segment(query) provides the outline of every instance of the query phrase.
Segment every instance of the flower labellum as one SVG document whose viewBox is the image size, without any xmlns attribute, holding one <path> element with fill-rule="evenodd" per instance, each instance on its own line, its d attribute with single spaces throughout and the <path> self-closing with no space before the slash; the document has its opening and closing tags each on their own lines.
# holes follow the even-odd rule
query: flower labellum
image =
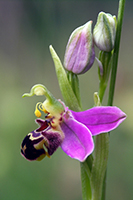
<svg viewBox="0 0 133 200">
<path fill-rule="evenodd" d="M 64 59 L 64 63 L 65 69 L 72 72 L 76 74 L 82 74 L 89 70 L 93 64 L 95 58 L 95 54 L 93 42 L 92 33 L 91 34 L 92 21 L 90 21 L 85 24 L 85 25 L 79 27 L 73 31 L 70 37 L 67 45 L 65 54 Z"/>
<path fill-rule="evenodd" d="M 39 128 L 38 128 L 27 135 L 24 139 L 21 146 L 21 153 L 26 159 L 31 160 L 41 160 L 46 156 L 50 157 L 60 146 L 64 152 L 69 156 L 82 162 L 93 152 L 94 148 L 94 144 L 92 136 L 96 135 L 113 130 L 126 118 L 126 114 L 116 107 L 100 106 L 95 107 L 81 112 L 74 112 L 64 105 L 64 103 L 59 100 L 56 100 L 46 88 L 42 85 L 41 84 L 42 89 L 44 87 L 45 95 L 47 99 L 42 103 L 38 104 L 41 106 L 36 106 L 36 110 L 40 109 L 40 112 L 44 112 L 46 114 L 45 119 L 36 119 L 36 121 L 39 125 Z M 37 85 L 32 88 L 31 93 L 24 95 L 26 96 L 30 96 L 34 95 L 35 88 L 40 87 L 40 85 Z"/>
<path fill-rule="evenodd" d="M 113 50 L 114 46 L 116 31 L 116 16 L 113 16 L 110 14 L 102 12 L 100 12 L 97 19 L 97 22 L 94 28 L 93 32 L 94 42 L 97 47 L 101 50 L 104 51 L 109 52 Z"/>
</svg>

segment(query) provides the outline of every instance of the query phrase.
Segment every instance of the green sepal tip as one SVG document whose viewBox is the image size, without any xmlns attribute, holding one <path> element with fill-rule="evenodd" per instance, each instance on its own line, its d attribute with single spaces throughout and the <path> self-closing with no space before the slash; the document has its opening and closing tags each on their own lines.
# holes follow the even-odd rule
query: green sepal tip
<svg viewBox="0 0 133 200">
<path fill-rule="evenodd" d="M 69 108 L 76 111 L 80 111 L 81 109 L 80 107 L 77 99 L 70 84 L 68 79 L 67 76 L 65 69 L 64 69 L 62 64 L 58 56 L 52 46 L 51 44 L 49 47 L 51 54 L 52 57 L 54 62 L 55 67 L 58 80 L 61 92 L 65 102 L 68 107 L 69 105 Z"/>
</svg>

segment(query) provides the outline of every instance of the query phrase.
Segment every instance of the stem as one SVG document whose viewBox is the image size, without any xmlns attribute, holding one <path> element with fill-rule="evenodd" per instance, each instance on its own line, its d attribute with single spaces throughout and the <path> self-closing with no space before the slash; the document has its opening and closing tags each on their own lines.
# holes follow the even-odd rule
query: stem
<svg viewBox="0 0 133 200">
<path fill-rule="evenodd" d="M 118 13 L 117 26 L 116 35 L 114 49 L 112 64 L 112 70 L 110 83 L 109 94 L 108 101 L 108 105 L 110 105 L 110 107 L 113 103 L 114 94 L 115 86 L 116 78 L 117 70 L 118 58 L 119 54 L 120 40 L 121 36 L 122 24 L 124 12 L 125 2 L 125 0 L 120 0 L 119 3 Z"/>
<path fill-rule="evenodd" d="M 81 174 L 82 190 L 82 196 L 83 200 L 91 200 L 91 190 L 90 179 L 92 166 L 93 158 L 91 154 L 84 162 L 80 163 Z M 79 104 L 80 110 L 82 110 L 81 105 L 81 100 L 80 96 L 79 85 L 78 76 L 75 74 L 69 71 L 67 73 L 67 77 L 71 86 L 72 89 L 76 97 Z M 78 110 L 73 110 L 76 111 Z"/>
<path fill-rule="evenodd" d="M 81 175 L 82 190 L 82 199 L 85 200 L 91 200 L 91 188 L 89 176 L 90 174 L 90 170 L 86 168 L 88 168 L 87 162 L 86 164 L 86 160 L 84 163 L 80 163 Z"/>
<path fill-rule="evenodd" d="M 121 35 L 122 26 L 124 11 L 125 4 L 125 0 L 120 0 L 119 3 L 118 11 L 117 26 L 115 42 L 114 49 L 113 57 L 112 62 L 112 70 L 110 84 L 109 91 L 108 102 L 108 106 L 112 106 L 113 104 L 114 92 L 115 88 L 116 78 L 118 62 L 119 51 Z M 102 199 L 100 200 L 105 200 L 106 188 L 107 171 L 106 169 L 104 180 L 103 183 L 102 195 Z"/>
<path fill-rule="evenodd" d="M 98 92 L 100 100 L 101 104 L 104 96 L 104 95 L 107 85 L 107 83 L 103 81 L 100 81 L 99 88 L 99 92 Z"/>
<path fill-rule="evenodd" d="M 90 180 L 91 174 L 92 164 L 93 158 L 91 154 L 90 157 L 89 155 L 85 161 L 80 163 L 81 173 L 82 189 L 82 196 L 83 200 L 91 200 L 92 195 L 91 188 Z"/>
<path fill-rule="evenodd" d="M 112 52 L 108 52 L 100 51 L 99 56 L 99 60 L 102 64 L 103 71 L 101 75 L 100 69 L 98 69 L 100 83 L 99 84 L 99 93 L 100 101 L 102 102 L 104 95 L 107 85 L 109 77 L 111 67 L 111 63 L 110 65 L 112 58 L 111 60 L 112 56 Z"/>
<path fill-rule="evenodd" d="M 100 135 L 98 135 L 96 136 L 95 147 L 94 156 L 93 167 L 91 173 L 91 178 L 92 196 L 92 200 L 101 200 L 102 194 L 103 182 L 105 175 L 107 164 L 108 159 L 109 145 L 109 138 L 108 133 L 104 133 Z"/>
<path fill-rule="evenodd" d="M 106 169 L 104 178 L 103 183 L 102 193 L 102 197 L 101 200 L 105 200 L 106 194 L 106 189 L 107 175 L 107 169 Z"/>
<path fill-rule="evenodd" d="M 72 72 L 68 71 L 67 74 L 68 79 L 71 86 L 76 97 L 80 107 L 81 109 L 81 101 L 79 87 L 79 83 L 78 76 Z"/>
<path fill-rule="evenodd" d="M 96 141 L 95 146 L 94 157 L 93 166 L 91 174 L 91 178 L 92 196 L 92 200 L 105 200 L 106 184 L 107 163 L 107 161 L 109 148 L 109 144 L 108 139 L 109 141 L 109 136 L 106 132 L 106 134 L 103 134 L 96 136 Z M 125 0 L 120 0 L 119 3 L 118 14 L 118 18 L 116 34 L 114 49 L 113 56 L 111 64 L 112 64 L 112 70 L 110 84 L 108 100 L 108 105 L 110 105 L 110 107 L 113 103 L 114 94 L 116 78 L 117 69 L 118 61 L 119 50 L 121 33 L 122 27 L 122 23 L 124 11 Z M 99 91 L 99 96 L 101 103 L 103 98 L 107 84 L 107 83 L 104 78 L 100 80 Z M 103 67 L 105 63 L 104 59 L 103 58 Z M 105 66 L 108 67 L 108 66 L 109 65 Z"/>
</svg>

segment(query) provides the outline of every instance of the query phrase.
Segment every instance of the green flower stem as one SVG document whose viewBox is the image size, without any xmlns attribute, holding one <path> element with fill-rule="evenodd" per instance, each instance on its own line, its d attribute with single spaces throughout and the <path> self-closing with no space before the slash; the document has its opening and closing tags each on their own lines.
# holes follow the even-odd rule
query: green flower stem
<svg viewBox="0 0 133 200">
<path fill-rule="evenodd" d="M 103 182 L 102 191 L 102 195 L 101 200 L 105 200 L 106 196 L 106 187 L 107 173 L 107 169 L 106 169 L 104 178 Z"/>
<path fill-rule="evenodd" d="M 92 165 L 93 160 L 93 156 L 91 154 L 85 161 L 80 163 L 81 173 L 82 192 L 82 196 L 83 200 L 91 200 L 91 188 L 90 181 Z M 67 76 L 70 84 L 76 97 L 80 107 L 81 109 L 81 102 L 79 86 L 78 76 L 75 74 L 71 72 L 67 72 Z M 77 111 L 76 109 L 75 111 Z"/>
<path fill-rule="evenodd" d="M 95 150 L 94 152 L 95 154 L 93 164 L 91 180 L 92 194 L 92 200 L 105 200 L 106 180 L 107 160 L 108 156 L 109 142 L 109 136 L 106 132 L 105 134 L 103 134 L 96 136 Z M 116 34 L 115 44 L 114 48 L 112 62 L 111 60 L 112 70 L 110 84 L 108 101 L 108 105 L 110 105 L 110 107 L 113 103 L 114 93 L 116 77 L 118 60 L 119 49 L 121 32 L 122 26 L 123 15 L 124 13 L 125 0 L 121 0 L 119 1 L 118 18 Z M 99 90 L 99 94 L 100 100 L 102 103 L 102 101 L 106 87 L 106 82 L 102 81 L 100 83 Z M 100 160 L 99 157 L 100 155 L 101 155 Z M 99 155 L 98 155 L 99 153 L 101 154 Z"/>
<path fill-rule="evenodd" d="M 108 105 L 112 106 L 111 105 L 113 104 L 114 93 L 115 87 L 116 78 L 117 70 L 118 59 L 119 53 L 120 42 L 121 34 L 122 26 L 124 11 L 125 4 L 125 0 L 120 0 L 119 2 L 118 15 L 117 24 L 116 35 L 114 49 L 112 64 L 112 70 L 110 84 L 109 92 L 108 101 Z"/>
<path fill-rule="evenodd" d="M 104 134 L 97 135 L 95 138 L 95 143 L 94 158 L 91 173 L 91 177 L 90 182 L 91 180 L 92 197 L 91 200 L 102 200 L 103 192 L 105 188 L 104 181 L 107 166 L 109 147 L 109 137 L 108 133 L 102 133 Z M 97 93 L 94 94 L 95 107 L 96 106 L 100 106 L 104 95 L 107 84 L 104 85 L 104 80 L 103 82 L 99 82 L 102 83 L 99 87 L 99 97 Z"/>
<path fill-rule="evenodd" d="M 83 200 L 91 200 L 91 189 L 90 180 L 92 165 L 93 160 L 93 156 L 91 154 L 85 161 L 80 163 L 81 173 L 82 192 L 82 196 Z M 68 74 L 67 74 L 69 82 L 79 103 L 80 109 L 81 107 L 81 102 L 79 86 L 78 76 L 77 75 L 72 73 L 73 72 L 68 72 Z"/>
<path fill-rule="evenodd" d="M 82 190 L 82 199 L 85 200 L 91 200 L 92 197 L 91 186 L 90 180 L 92 167 L 93 159 L 92 153 L 91 155 L 87 157 L 87 159 L 83 162 L 80 163 L 81 173 Z"/>
<path fill-rule="evenodd" d="M 88 166 L 86 161 L 82 163 L 80 163 L 81 175 L 82 190 L 82 199 L 85 200 L 91 200 L 91 192 L 90 177 L 89 179 L 91 172 Z"/>
<path fill-rule="evenodd" d="M 116 78 L 118 62 L 119 51 L 121 35 L 122 25 L 124 12 L 125 4 L 125 0 L 120 0 L 119 3 L 118 11 L 117 24 L 116 35 L 114 49 L 112 61 L 112 70 L 110 84 L 109 91 L 108 102 L 108 106 L 112 106 L 113 104 L 114 93 L 115 87 Z M 105 200 L 106 183 L 106 172 L 105 174 L 103 185 L 102 198 L 102 200 Z"/>
<path fill-rule="evenodd" d="M 76 97 L 80 107 L 81 109 L 81 101 L 79 87 L 79 83 L 78 76 L 72 72 L 68 71 L 67 70 L 67 75 L 69 82 L 72 87 L 74 93 Z"/>
<path fill-rule="evenodd" d="M 100 102 L 102 102 L 105 92 L 107 85 L 107 83 L 103 80 L 101 80 L 99 84 L 99 92 L 98 93 L 100 98 Z"/>
<path fill-rule="evenodd" d="M 93 165 L 91 173 L 91 181 L 92 195 L 92 199 L 90 200 L 101 200 L 102 194 L 103 182 L 105 175 L 107 164 L 109 148 L 109 137 L 107 133 L 104 133 L 100 135 L 97 135 L 95 141 L 95 145 L 94 158 Z"/>
<path fill-rule="evenodd" d="M 102 196 L 104 199 L 105 195 L 105 190 L 106 186 L 105 183 L 104 179 L 105 180 L 107 166 L 109 147 L 109 137 L 108 133 L 104 133 L 95 137 L 95 143 L 94 158 L 92 170 L 91 175 L 91 181 L 92 195 L 92 199 L 90 200 L 102 200 Z M 99 55 L 99 60 L 101 61 L 103 68 L 103 73 L 102 75 L 99 68 L 99 79 L 100 79 L 98 95 L 97 98 L 99 98 L 99 102 L 97 99 L 97 104 L 95 101 L 96 106 L 100 106 L 100 105 L 102 102 L 104 96 L 108 81 L 111 67 L 110 61 L 111 62 L 112 53 L 110 51 L 109 53 L 101 51 Z"/>
<path fill-rule="evenodd" d="M 99 56 L 99 60 L 102 64 L 103 71 L 101 75 L 100 67 L 99 69 L 98 67 L 99 81 L 100 79 L 99 88 L 99 93 L 100 101 L 102 102 L 104 95 L 107 85 L 108 81 L 111 68 L 111 64 L 112 52 L 108 52 L 100 51 Z"/>
</svg>

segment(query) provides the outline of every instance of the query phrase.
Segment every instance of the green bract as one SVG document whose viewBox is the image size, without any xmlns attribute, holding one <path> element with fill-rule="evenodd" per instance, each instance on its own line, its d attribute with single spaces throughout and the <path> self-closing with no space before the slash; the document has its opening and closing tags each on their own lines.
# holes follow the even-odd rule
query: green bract
<svg viewBox="0 0 133 200">
<path fill-rule="evenodd" d="M 57 76 L 61 92 L 63 97 L 66 104 L 67 105 L 68 105 L 70 109 L 78 111 L 80 111 L 80 108 L 79 103 L 76 97 L 70 84 L 68 80 L 67 75 L 59 58 L 52 46 L 50 44 L 50 49 L 51 55 L 53 59 L 54 63 Z"/>
</svg>

